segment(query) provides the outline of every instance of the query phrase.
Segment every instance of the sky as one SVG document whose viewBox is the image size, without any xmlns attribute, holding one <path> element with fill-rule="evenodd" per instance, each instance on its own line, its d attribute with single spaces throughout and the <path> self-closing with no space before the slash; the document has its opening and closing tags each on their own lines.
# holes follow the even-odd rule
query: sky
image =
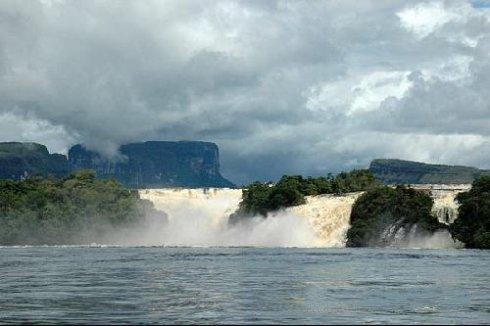
<svg viewBox="0 0 490 326">
<path fill-rule="evenodd" d="M 81 143 L 108 156 L 116 155 L 119 144 L 148 140 L 199 140 L 216 142 L 220 149 L 222 175 L 239 184 L 255 180 L 274 180 L 284 174 L 323 175 L 367 166 L 373 158 L 396 158 L 434 163 L 467 165 L 490 169 L 490 1 L 395 1 L 391 0 L 285 1 L 184 1 L 145 0 L 123 1 L 1 0 L 0 5 L 0 141 L 33 141 L 45 144 L 51 152 L 65 153 L 72 144 Z"/>
</svg>

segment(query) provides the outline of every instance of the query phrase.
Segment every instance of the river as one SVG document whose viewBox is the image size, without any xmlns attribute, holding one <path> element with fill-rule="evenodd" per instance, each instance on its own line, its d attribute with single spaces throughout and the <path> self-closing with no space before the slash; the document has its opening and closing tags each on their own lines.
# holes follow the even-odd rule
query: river
<svg viewBox="0 0 490 326">
<path fill-rule="evenodd" d="M 289 323 L 411 323 L 490 323 L 490 252 L 476 250 L 428 249 L 270 248 L 236 247 L 232 248 L 153 247 L 56 246 L 52 247 L 0 247 L 0 323 L 132 323 Z"/>
</svg>

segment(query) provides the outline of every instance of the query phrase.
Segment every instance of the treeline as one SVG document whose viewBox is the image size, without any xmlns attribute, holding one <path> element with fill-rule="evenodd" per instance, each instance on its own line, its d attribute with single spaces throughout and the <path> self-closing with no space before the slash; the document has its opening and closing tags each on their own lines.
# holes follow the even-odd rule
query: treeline
<svg viewBox="0 0 490 326">
<path fill-rule="evenodd" d="M 258 182 L 254 182 L 243 189 L 243 193 L 242 200 L 239 205 L 239 210 L 232 216 L 232 222 L 241 216 L 250 216 L 259 215 L 266 216 L 268 212 L 275 211 L 281 208 L 300 205 L 305 203 L 305 196 L 325 194 L 342 194 L 351 192 L 364 191 L 373 188 L 379 184 L 369 170 L 352 170 L 354 171 L 341 173 L 334 177 L 331 174 L 326 177 L 319 177 L 315 178 L 311 177 L 305 178 L 301 176 L 283 176 L 276 184 Z"/>
<path fill-rule="evenodd" d="M 114 180 L 110 179 L 105 180 L 96 178 L 93 172 L 86 170 L 81 170 L 65 178 L 58 180 L 40 177 L 30 177 L 22 181 L 0 180 L 0 245 L 29 244 L 84 244 L 98 241 L 103 236 L 117 228 L 141 223 L 148 216 L 158 214 L 153 208 L 151 202 L 139 199 L 137 194 L 122 186 Z"/>
<path fill-rule="evenodd" d="M 243 189 L 243 197 L 238 209 L 229 219 L 233 223 L 243 218 L 259 215 L 266 217 L 269 212 L 305 203 L 305 196 L 328 194 L 342 194 L 351 192 L 366 191 L 355 201 L 350 218 L 351 226 L 347 234 L 347 246 L 388 246 L 401 229 L 431 234 L 439 229 L 447 229 L 454 239 L 461 241 L 469 248 L 490 249 L 490 176 L 483 176 L 473 182 L 471 190 L 458 195 L 457 200 L 460 204 L 458 218 L 449 226 L 439 223 L 432 211 L 433 201 L 429 194 L 405 186 L 389 187 L 380 185 L 368 170 L 356 170 L 335 176 L 319 177 L 284 176 L 275 184 L 256 182 Z M 133 229 L 145 223 L 149 218 L 160 221 L 166 221 L 165 214 L 155 210 L 150 202 L 139 198 L 137 193 L 125 188 L 112 179 L 97 179 L 92 171 L 80 171 L 58 180 L 40 177 L 30 177 L 22 181 L 0 180 L 0 245 L 53 244 L 86 244 L 99 241 L 115 230 L 123 228 Z"/>
<path fill-rule="evenodd" d="M 466 247 L 473 248 L 490 249 L 490 176 L 482 176 L 473 182 L 472 187 L 469 191 L 458 194 L 457 199 L 460 204 L 458 218 L 450 225 L 449 229 L 453 237 L 461 242 L 465 243 Z"/>
</svg>

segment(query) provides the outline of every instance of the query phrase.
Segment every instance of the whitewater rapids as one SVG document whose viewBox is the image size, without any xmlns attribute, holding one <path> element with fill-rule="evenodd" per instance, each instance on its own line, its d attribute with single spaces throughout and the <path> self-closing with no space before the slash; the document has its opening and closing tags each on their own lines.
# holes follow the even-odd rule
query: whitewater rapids
<svg viewBox="0 0 490 326">
<path fill-rule="evenodd" d="M 285 212 L 278 212 L 266 219 L 260 217 L 252 218 L 243 223 L 232 226 L 228 224 L 228 216 L 237 210 L 243 191 L 235 189 L 222 189 L 212 188 L 210 189 L 148 189 L 139 191 L 140 197 L 151 201 L 156 209 L 163 211 L 167 214 L 168 222 L 164 228 L 152 234 L 152 243 L 161 240 L 163 245 L 173 246 L 241 246 L 280 247 L 316 247 L 320 246 L 313 231 L 309 226 L 306 220 Z"/>
<path fill-rule="evenodd" d="M 349 220 L 353 204 L 363 192 L 351 193 L 338 196 L 331 194 L 307 197 L 304 205 L 292 207 L 272 213 L 267 218 L 257 217 L 249 219 L 244 223 L 239 223 L 233 226 L 228 224 L 229 215 L 236 211 L 243 195 L 241 189 L 205 188 L 190 189 L 180 188 L 167 188 L 163 189 L 139 189 L 140 198 L 151 201 L 155 208 L 167 213 L 168 223 L 164 226 L 160 226 L 145 235 L 148 244 L 175 246 L 254 246 L 277 247 L 344 247 L 346 242 L 346 234 L 350 226 Z M 443 185 L 422 185 L 414 187 L 429 192 L 434 200 L 433 212 L 442 223 L 451 224 L 457 217 L 458 203 L 454 200 L 458 193 L 469 189 L 468 185 L 447 186 Z M 429 247 L 448 247 L 448 234 L 441 237 L 439 233 L 436 238 L 419 240 L 417 244 L 425 244 Z"/>
</svg>

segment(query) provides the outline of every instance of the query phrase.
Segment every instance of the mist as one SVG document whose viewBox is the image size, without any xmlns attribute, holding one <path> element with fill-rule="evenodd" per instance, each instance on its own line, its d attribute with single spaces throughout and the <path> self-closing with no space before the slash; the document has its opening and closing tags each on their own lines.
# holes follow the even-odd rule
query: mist
<svg viewBox="0 0 490 326">
<path fill-rule="evenodd" d="M 86 230 L 77 236 L 78 242 L 82 239 L 83 244 L 115 245 L 122 246 L 168 246 L 191 247 L 295 247 L 303 248 L 324 247 L 345 247 L 345 233 L 341 233 L 344 238 L 343 242 L 322 239 L 316 234 L 314 226 L 309 222 L 308 218 L 292 214 L 288 211 L 281 211 L 271 214 L 266 218 L 259 216 L 244 219 L 238 223 L 229 224 L 227 219 L 216 220 L 205 213 L 190 209 L 181 211 L 182 215 L 178 215 L 164 220 L 159 216 L 148 218 L 141 224 L 115 228 L 107 226 L 93 230 Z M 463 244 L 453 239 L 447 230 L 439 230 L 432 234 L 418 232 L 416 224 L 408 232 L 403 228 L 398 229 L 391 239 L 385 242 L 383 246 L 410 249 L 440 249 L 463 248 Z M 376 239 L 373 243 L 378 243 L 380 239 Z M 338 225 L 339 230 L 344 226 Z"/>
<path fill-rule="evenodd" d="M 269 213 L 267 217 L 259 216 L 241 219 L 238 223 L 229 224 L 229 216 L 237 210 L 242 194 L 241 189 L 199 189 L 167 188 L 165 189 L 140 189 L 139 195 L 146 208 L 140 218 L 117 226 L 111 225 L 108 218 L 97 217 L 82 219 L 73 219 L 77 224 L 68 224 L 64 231 L 51 224 L 57 222 L 47 220 L 38 225 L 32 222 L 26 223 L 17 236 L 14 242 L 30 245 L 52 245 L 63 244 L 86 245 L 151 246 L 216 247 L 254 246 L 259 247 L 346 247 L 346 234 L 350 227 L 350 217 L 353 204 L 361 193 L 346 194 L 342 196 L 326 195 L 307 197 L 305 204 Z M 463 245 L 454 241 L 445 229 L 432 234 L 419 231 L 415 224 L 408 230 L 400 225 L 383 226 L 383 232 L 371 241 L 372 247 L 425 248 L 459 248 Z"/>
<path fill-rule="evenodd" d="M 85 233 L 84 238 L 93 240 L 84 244 L 96 243 L 102 245 L 141 246 L 171 246 L 194 247 L 234 247 L 243 246 L 266 247 L 300 247 L 304 248 L 319 246 L 313 231 L 306 220 L 300 217 L 291 215 L 284 212 L 267 218 L 255 217 L 234 225 L 228 224 L 226 219 L 217 223 L 204 214 L 190 211 L 180 216 L 175 216 L 167 221 L 159 219 L 149 219 L 140 225 L 135 225 L 131 227 L 105 228 L 103 232 L 98 231 Z"/>
<path fill-rule="evenodd" d="M 428 233 L 430 232 L 420 230 L 417 224 L 413 225 L 409 228 L 400 226 L 396 224 L 392 224 L 386 228 L 380 238 L 375 238 L 371 240 L 372 246 L 390 247 L 412 249 L 446 249 L 463 248 L 464 244 L 453 239 L 448 231 L 444 229 L 438 230 L 433 233 Z"/>
</svg>

